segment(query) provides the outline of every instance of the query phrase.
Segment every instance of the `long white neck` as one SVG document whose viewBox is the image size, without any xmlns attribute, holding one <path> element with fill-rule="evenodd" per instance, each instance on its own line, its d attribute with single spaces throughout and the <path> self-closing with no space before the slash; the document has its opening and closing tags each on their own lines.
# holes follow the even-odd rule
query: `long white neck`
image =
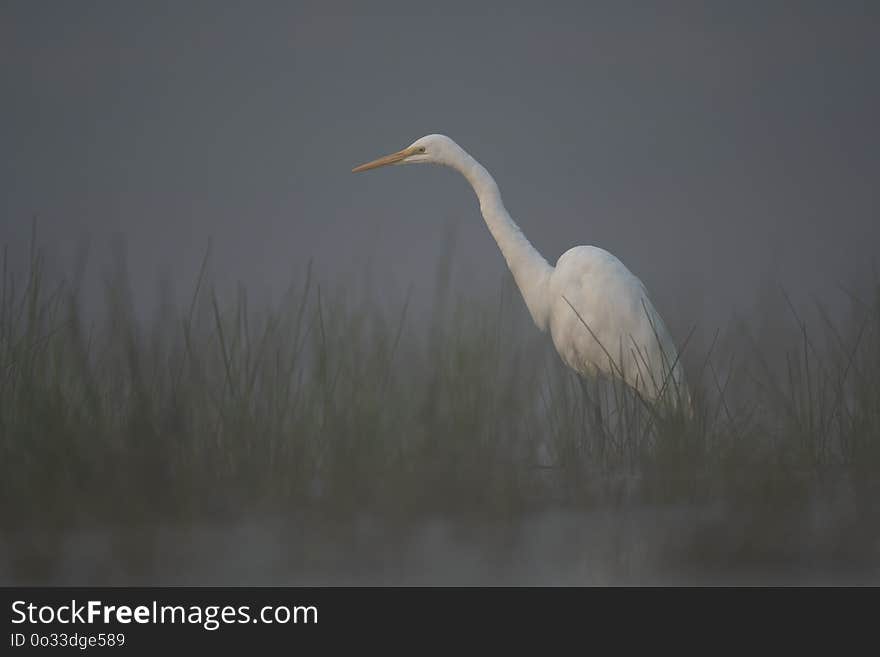
<svg viewBox="0 0 880 657">
<path fill-rule="evenodd" d="M 466 178 L 476 193 L 484 220 L 505 259 L 535 323 L 541 331 L 546 331 L 549 313 L 548 295 L 546 291 L 552 268 L 527 239 L 505 208 L 496 182 L 484 167 L 462 149 L 449 164 Z"/>
</svg>

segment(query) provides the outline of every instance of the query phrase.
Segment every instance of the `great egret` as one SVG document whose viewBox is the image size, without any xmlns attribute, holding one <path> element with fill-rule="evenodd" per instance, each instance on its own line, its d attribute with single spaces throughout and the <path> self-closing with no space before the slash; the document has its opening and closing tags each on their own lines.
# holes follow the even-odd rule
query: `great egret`
<svg viewBox="0 0 880 657">
<path fill-rule="evenodd" d="M 603 375 L 622 380 L 651 403 L 663 399 L 677 407 L 682 400 L 690 411 L 690 401 L 676 347 L 665 325 L 650 299 L 643 283 L 609 252 L 594 246 L 576 246 L 563 253 L 553 268 L 530 243 L 505 208 L 496 182 L 485 168 L 448 136 L 433 134 L 421 138 L 402 150 L 355 167 L 355 173 L 390 165 L 417 164 L 436 164 L 448 166 L 462 174 L 476 193 L 485 222 L 505 259 L 535 324 L 543 332 L 549 329 L 555 348 L 564 363 L 581 375 Z"/>
</svg>

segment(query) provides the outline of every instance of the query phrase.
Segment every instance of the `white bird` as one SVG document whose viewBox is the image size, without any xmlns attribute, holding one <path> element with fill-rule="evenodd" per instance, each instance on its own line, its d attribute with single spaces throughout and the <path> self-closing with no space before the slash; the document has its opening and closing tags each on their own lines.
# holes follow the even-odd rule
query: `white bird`
<svg viewBox="0 0 880 657">
<path fill-rule="evenodd" d="M 355 167 L 352 172 L 360 172 L 388 165 L 435 164 L 448 166 L 462 174 L 476 193 L 484 220 L 506 261 L 535 324 L 543 332 L 549 330 L 555 348 L 565 364 L 581 375 L 610 377 L 624 382 L 648 402 L 664 401 L 691 410 L 691 404 L 676 346 L 642 282 L 612 254 L 596 246 L 576 246 L 562 254 L 553 268 L 528 240 L 506 210 L 495 180 L 484 167 L 448 136 L 433 134 L 421 138 L 402 150 Z"/>
</svg>

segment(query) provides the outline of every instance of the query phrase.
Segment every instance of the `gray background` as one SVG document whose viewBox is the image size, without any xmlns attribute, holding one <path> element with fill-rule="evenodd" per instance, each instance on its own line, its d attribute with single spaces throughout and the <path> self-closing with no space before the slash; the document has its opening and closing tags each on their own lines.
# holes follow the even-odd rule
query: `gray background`
<svg viewBox="0 0 880 657">
<path fill-rule="evenodd" d="M 397 306 L 411 286 L 416 300 L 429 298 L 450 221 L 457 225 L 457 281 L 476 289 L 497 287 L 506 270 L 465 182 L 449 170 L 408 167 L 351 175 L 351 167 L 433 132 L 447 133 L 486 165 L 499 182 L 508 210 L 551 263 L 571 245 L 596 244 L 613 252 L 644 280 L 676 333 L 694 322 L 719 322 L 753 307 L 763 287 L 783 284 L 796 295 L 831 298 L 871 274 L 880 240 L 878 205 L 880 86 L 876 3 L 577 3 L 565 8 L 504 2 L 459 9 L 451 3 L 275 2 L 6 2 L 0 8 L 0 72 L 3 89 L 0 172 L 0 240 L 9 245 L 14 266 L 22 264 L 33 215 L 54 266 L 64 272 L 76 244 L 88 241 L 97 262 L 123 237 L 138 302 L 148 308 L 161 273 L 184 293 L 190 289 L 209 239 L 220 283 L 240 280 L 256 295 L 285 288 L 310 256 L 323 279 L 346 281 L 370 267 L 369 287 Z"/>
</svg>

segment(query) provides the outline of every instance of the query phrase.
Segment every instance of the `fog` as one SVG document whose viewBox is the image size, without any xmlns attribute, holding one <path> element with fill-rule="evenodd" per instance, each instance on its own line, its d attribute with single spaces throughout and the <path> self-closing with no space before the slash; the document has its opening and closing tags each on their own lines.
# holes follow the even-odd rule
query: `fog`
<svg viewBox="0 0 880 657">
<path fill-rule="evenodd" d="M 59 262 L 86 241 L 96 262 L 123 239 L 138 300 L 149 306 L 161 273 L 181 289 L 191 286 L 210 240 L 218 270 L 230 286 L 240 279 L 254 294 L 279 292 L 310 257 L 325 278 L 361 275 L 366 266 L 391 302 L 400 302 L 411 285 L 416 299 L 427 296 L 449 222 L 458 225 L 458 273 L 473 286 L 496 287 L 505 267 L 465 182 L 451 171 L 413 167 L 351 175 L 350 167 L 434 132 L 447 133 L 487 166 L 499 182 L 506 204 L 529 238 L 551 262 L 572 245 L 593 243 L 611 251 L 643 279 L 676 329 L 750 310 L 757 290 L 770 278 L 793 293 L 830 299 L 872 270 L 879 238 L 878 203 L 880 85 L 876 77 L 877 10 L 867 3 L 682 4 L 675 7 L 638 8 L 602 2 L 555 10 L 512 3 L 432 7 L 409 3 L 256 3 L 78 3 L 66 7 L 8 1 L 0 25 L 0 61 L 5 99 L 0 133 L 4 147 L 0 238 L 15 254 L 25 252 L 33 216 Z"/>
<path fill-rule="evenodd" d="M 839 495 L 832 504 L 816 503 L 805 516 L 784 521 L 776 533 L 790 535 L 775 545 L 753 545 L 755 552 L 743 554 L 739 542 L 755 520 L 746 513 L 733 513 L 722 507 L 667 506 L 616 507 L 579 514 L 560 510 L 528 515 L 517 523 L 462 526 L 439 519 L 426 519 L 402 534 L 377 516 L 365 515 L 352 524 L 318 528 L 297 516 L 253 519 L 231 524 L 129 528 L 123 531 L 94 530 L 65 534 L 53 548 L 47 550 L 48 535 L 29 535 L 0 546 L 0 580 L 17 585 L 264 586 L 835 586 L 874 586 L 880 583 L 878 562 L 840 553 L 835 537 L 854 517 L 846 495 Z"/>
<path fill-rule="evenodd" d="M 311 267 L 321 286 L 360 290 L 395 313 L 410 302 L 408 331 L 425 331 L 446 265 L 452 289 L 489 298 L 509 279 L 504 261 L 482 220 L 474 194 L 455 172 L 435 167 L 398 167 L 352 175 L 352 166 L 404 147 L 424 134 L 447 133 L 495 176 L 509 212 L 551 264 L 570 246 L 589 243 L 610 250 L 644 281 L 679 344 L 692 329 L 698 346 L 739 318 L 761 327 L 768 311 L 785 314 L 783 290 L 803 313 L 818 300 L 835 320 L 844 318 L 851 298 L 876 286 L 880 237 L 880 79 L 877 75 L 880 11 L 871 3 L 687 3 L 639 7 L 607 2 L 558 8 L 512 3 L 257 2 L 46 3 L 10 0 L 0 7 L 0 78 L 5 98 L 0 120 L 0 238 L 6 267 L 23 280 L 35 228 L 50 277 L 66 277 L 84 261 L 85 303 L 101 297 L 109 271 L 124 256 L 134 313 L 146 319 L 160 307 L 162 285 L 186 305 L 207 251 L 218 294 L 232 297 L 240 284 L 255 305 L 277 299 Z M 407 537 L 390 538 L 366 520 L 329 562 L 289 561 L 303 529 L 286 517 L 237 524 L 150 527 L 142 563 L 125 563 L 140 530 L 88 528 L 58 538 L 53 528 L 27 535 L 5 553 L 1 579 L 69 582 L 224 583 L 734 583 L 776 580 L 823 583 L 821 543 L 850 512 L 845 494 L 818 504 L 792 532 L 813 548 L 777 567 L 764 561 L 733 574 L 682 572 L 661 556 L 677 535 L 693 550 L 695 526 L 708 521 L 713 536 L 730 535 L 728 511 L 701 505 L 570 513 L 564 510 L 524 517 L 500 533 L 486 528 L 464 538 L 443 521 L 422 518 Z M 64 540 L 64 563 L 21 564 L 21 545 L 42 546 Z M 520 297 L 513 296 L 518 322 L 532 331 Z M 335 546 L 337 538 L 309 534 L 309 546 Z M 762 338 L 770 352 L 786 338 L 767 333 Z M 850 582 L 839 562 L 827 577 Z M 854 582 L 877 575 L 860 569 Z"/>
</svg>

